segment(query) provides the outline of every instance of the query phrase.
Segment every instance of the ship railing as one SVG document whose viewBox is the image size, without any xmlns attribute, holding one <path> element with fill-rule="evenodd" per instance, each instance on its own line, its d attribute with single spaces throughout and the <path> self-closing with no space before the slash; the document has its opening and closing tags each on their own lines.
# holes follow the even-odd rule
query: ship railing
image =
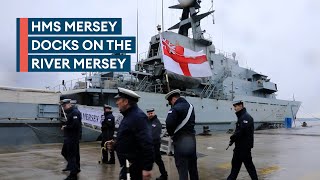
<svg viewBox="0 0 320 180">
<path fill-rule="evenodd" d="M 200 97 L 205 98 L 209 98 L 214 94 L 214 90 L 216 86 L 216 81 L 213 81 L 211 78 L 208 82 L 208 83 L 203 89 L 200 95 Z"/>
<path fill-rule="evenodd" d="M 51 88 L 49 89 L 57 92 L 65 91 L 70 90 L 71 90 L 72 87 L 77 84 L 77 86 L 78 84 L 80 88 L 81 87 L 80 84 L 85 81 L 85 77 L 81 78 L 79 78 L 67 81 L 62 81 L 62 83 Z"/>
<path fill-rule="evenodd" d="M 149 84 L 148 81 L 148 76 L 145 76 L 139 84 L 138 83 L 137 90 L 142 91 L 146 90 L 147 89 Z"/>
<path fill-rule="evenodd" d="M 97 76 L 96 78 L 93 76 L 89 77 L 86 77 L 74 79 L 68 81 L 62 82 L 63 83 L 48 89 L 55 91 L 55 92 L 70 91 L 68 90 L 85 89 L 92 88 L 94 89 L 99 88 L 103 88 L 116 89 L 117 87 L 118 82 L 123 81 L 121 78 L 117 77 L 101 77 Z"/>
<path fill-rule="evenodd" d="M 213 96 L 213 98 L 218 99 L 226 99 L 225 95 L 222 95 L 220 91 L 215 91 L 217 84 L 222 83 L 226 78 L 231 76 L 231 70 L 227 69 L 229 68 L 224 68 L 222 75 L 220 77 L 210 81 L 210 82 L 212 85 L 211 86 L 207 85 L 209 87 L 204 87 L 207 89 L 203 89 L 203 91 L 201 93 L 201 97 L 208 97 Z"/>
<path fill-rule="evenodd" d="M 211 85 L 212 87 L 212 80 L 210 79 L 207 83 L 203 89 L 200 94 L 200 97 L 205 98 L 206 98 L 207 93 L 210 88 Z"/>
<path fill-rule="evenodd" d="M 138 61 L 144 60 L 147 59 L 148 55 L 148 51 L 144 51 L 146 52 L 139 53 L 138 57 Z"/>
<path fill-rule="evenodd" d="M 217 54 L 221 54 L 225 56 L 224 57 L 231 59 L 234 59 L 232 55 L 233 54 L 228 52 L 215 48 L 217 49 L 215 49 Z"/>
<path fill-rule="evenodd" d="M 206 94 L 207 98 L 210 98 L 213 93 L 215 88 L 215 84 L 212 83 L 211 85 L 207 90 Z"/>
<path fill-rule="evenodd" d="M 151 58 L 159 55 L 159 49 L 151 49 L 150 51 L 146 51 L 141 53 L 139 53 L 138 58 L 139 63 L 140 61 L 145 60 L 149 58 Z"/>
<path fill-rule="evenodd" d="M 153 90 L 154 93 L 163 93 L 163 85 L 161 84 L 153 84 L 155 85 L 150 85 L 150 89 Z"/>
</svg>

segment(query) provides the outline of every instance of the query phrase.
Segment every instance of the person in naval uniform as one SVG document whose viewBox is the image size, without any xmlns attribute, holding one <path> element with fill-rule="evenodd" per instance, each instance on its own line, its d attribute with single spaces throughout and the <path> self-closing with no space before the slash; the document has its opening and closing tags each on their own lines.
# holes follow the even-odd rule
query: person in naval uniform
<svg viewBox="0 0 320 180">
<path fill-rule="evenodd" d="M 82 119 L 81 114 L 79 110 L 71 104 L 71 99 L 65 99 L 60 102 L 63 109 L 66 114 L 67 120 L 60 130 L 64 130 L 64 138 L 63 147 L 61 152 L 62 156 L 66 159 L 68 163 L 66 168 L 62 170 L 65 171 L 70 171 L 70 175 L 65 179 L 68 180 L 72 180 L 77 179 L 77 175 L 80 171 L 80 158 L 79 145 L 79 141 L 81 138 L 82 128 L 81 117 Z"/>
<path fill-rule="evenodd" d="M 195 114 L 193 106 L 189 103 L 182 97 L 180 97 L 180 90 L 176 89 L 166 94 L 165 98 L 171 106 L 171 108 L 168 112 L 166 120 L 166 126 L 168 134 L 172 137 L 174 149 L 174 154 L 175 162 L 179 175 L 179 180 L 187 180 L 189 175 L 191 180 L 199 180 L 197 165 L 196 141 L 194 125 L 195 127 Z"/>
<path fill-rule="evenodd" d="M 122 168 L 120 172 L 120 179 L 127 179 L 127 172 L 126 163 L 128 159 L 130 165 L 129 169 L 131 180 L 147 180 L 151 179 L 151 171 L 153 166 L 154 160 L 154 154 L 151 131 L 147 123 L 148 119 L 145 113 L 138 107 L 137 103 L 140 97 L 138 94 L 130 90 L 123 88 L 118 88 L 118 94 L 114 97 L 117 99 L 116 103 L 119 109 L 123 116 L 123 118 L 118 129 L 116 140 L 107 141 L 107 145 L 108 149 L 115 149 L 119 160 L 120 165 Z"/>
<path fill-rule="evenodd" d="M 145 110 L 147 111 L 148 121 L 149 119 L 148 124 L 152 132 L 153 143 L 154 151 L 154 159 L 156 164 L 158 165 L 161 176 L 156 179 L 157 180 L 167 180 L 168 178 L 167 172 L 164 165 L 161 155 L 160 150 L 161 143 L 161 139 L 162 125 L 156 115 L 155 112 L 154 108 L 153 108 Z"/>
<path fill-rule="evenodd" d="M 105 145 L 106 141 L 113 140 L 113 137 L 115 129 L 115 119 L 112 113 L 112 107 L 108 105 L 105 104 L 103 108 L 104 110 L 104 119 L 101 123 L 101 130 L 102 132 L 101 137 L 102 135 L 101 147 L 105 147 Z M 110 153 L 110 160 L 108 160 L 108 151 L 106 150 L 102 149 L 102 163 L 109 164 L 115 164 L 115 158 L 114 151 L 112 150 L 109 151 Z"/>
<path fill-rule="evenodd" d="M 229 145 L 231 145 L 235 142 L 235 146 L 232 161 L 232 167 L 231 172 L 227 179 L 228 180 L 236 180 L 241 167 L 241 166 L 243 162 L 252 180 L 256 180 L 258 179 L 256 170 L 252 160 L 251 151 L 253 147 L 254 141 L 254 121 L 250 114 L 249 114 L 244 106 L 242 101 L 235 101 L 233 104 L 234 108 L 236 112 L 237 119 L 235 132 L 231 136 Z"/>
</svg>

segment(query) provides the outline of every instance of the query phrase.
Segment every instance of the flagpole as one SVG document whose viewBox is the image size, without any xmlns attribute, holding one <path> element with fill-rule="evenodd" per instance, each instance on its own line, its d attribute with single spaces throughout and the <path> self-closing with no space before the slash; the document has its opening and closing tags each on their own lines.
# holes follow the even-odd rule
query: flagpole
<svg viewBox="0 0 320 180">
<path fill-rule="evenodd" d="M 164 29 L 164 24 L 163 11 L 163 0 L 162 1 L 162 33 Z"/>
<path fill-rule="evenodd" d="M 161 50 L 162 58 L 162 62 L 163 60 L 163 46 L 162 42 L 163 40 L 161 34 L 161 28 L 159 24 L 157 27 L 157 28 L 159 36 L 160 42 L 159 41 Z M 165 77 L 166 79 L 168 92 L 170 92 L 170 87 L 169 83 L 168 74 L 169 73 L 165 72 Z"/>
<path fill-rule="evenodd" d="M 137 37 L 136 45 L 137 49 L 136 47 L 137 53 L 137 63 L 138 65 L 139 57 L 139 34 L 138 29 L 139 31 L 139 27 L 138 23 L 139 25 L 138 14 L 138 7 L 139 3 L 138 5 L 138 0 L 137 1 L 137 10 L 136 14 L 137 24 L 136 29 L 137 27 L 136 31 Z"/>
<path fill-rule="evenodd" d="M 166 76 L 165 74 L 167 83 L 168 92 L 170 92 L 170 88 L 169 84 L 168 75 L 166 71 Z"/>
</svg>

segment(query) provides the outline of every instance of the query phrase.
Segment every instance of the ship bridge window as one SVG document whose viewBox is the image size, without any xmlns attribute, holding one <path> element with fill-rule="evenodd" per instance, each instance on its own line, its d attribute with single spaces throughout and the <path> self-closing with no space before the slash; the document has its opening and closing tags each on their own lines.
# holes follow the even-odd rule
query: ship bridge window
<svg viewBox="0 0 320 180">
<path fill-rule="evenodd" d="M 148 58 L 150 58 L 158 55 L 159 45 L 159 43 L 154 43 L 156 44 L 152 44 L 150 47 L 148 55 Z"/>
</svg>

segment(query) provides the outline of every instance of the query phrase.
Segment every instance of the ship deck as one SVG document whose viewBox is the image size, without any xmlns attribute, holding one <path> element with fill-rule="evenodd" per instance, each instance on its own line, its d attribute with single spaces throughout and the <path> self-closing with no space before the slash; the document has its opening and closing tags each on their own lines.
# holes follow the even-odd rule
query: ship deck
<svg viewBox="0 0 320 180">
<path fill-rule="evenodd" d="M 258 172 L 259 179 L 268 180 L 276 180 L 280 179 L 287 180 L 315 180 L 320 179 L 319 165 L 320 133 L 320 126 L 314 125 L 315 126 L 305 128 L 299 127 L 291 129 L 280 129 L 257 131 L 255 135 L 255 146 L 252 151 L 253 160 Z M 0 147 L 0 176 L 2 180 L 16 179 L 14 180 L 39 179 L 55 180 L 65 178 L 67 174 L 60 171 L 67 165 L 60 153 L 62 144 L 58 143 L 56 144 L 46 144 L 27 146 L 13 147 Z M 231 166 L 230 162 L 232 157 L 232 147 L 226 151 L 230 134 L 218 133 L 211 136 L 197 136 L 197 150 L 199 154 L 198 165 L 200 179 L 217 180 L 226 179 L 230 171 Z M 110 179 L 117 179 L 119 170 L 119 165 L 117 161 L 115 165 L 102 165 L 98 163 L 100 156 L 99 142 L 80 143 L 81 153 L 81 171 L 78 176 L 80 180 L 95 179 L 95 180 Z M 173 156 L 162 155 L 167 170 L 169 174 L 169 179 L 178 179 Z M 244 180 L 250 179 L 243 165 L 237 179 Z M 154 164 L 154 171 L 153 175 L 154 179 L 159 175 L 158 167 Z"/>
</svg>

